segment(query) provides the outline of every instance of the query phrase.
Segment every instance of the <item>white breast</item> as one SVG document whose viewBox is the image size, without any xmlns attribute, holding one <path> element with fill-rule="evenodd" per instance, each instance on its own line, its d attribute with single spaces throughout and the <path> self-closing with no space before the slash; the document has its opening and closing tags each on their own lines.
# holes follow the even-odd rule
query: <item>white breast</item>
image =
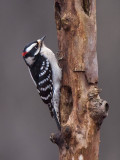
<svg viewBox="0 0 120 160">
<path fill-rule="evenodd" d="M 51 65 L 52 71 L 53 76 L 52 74 L 53 82 L 54 85 L 61 80 L 61 75 L 62 77 L 61 73 L 61 69 L 58 65 L 58 63 L 54 53 L 48 48 L 44 45 L 43 45 L 41 49 L 41 55 L 45 56 L 49 61 Z"/>
<path fill-rule="evenodd" d="M 48 48 L 44 45 L 43 45 L 41 49 L 41 55 L 45 56 L 49 61 L 51 65 L 52 71 L 53 86 L 54 90 L 53 95 L 52 101 L 53 99 L 53 105 L 56 112 L 58 121 L 59 121 L 59 104 L 60 88 L 60 83 L 62 75 L 61 69 L 58 65 L 58 63 L 54 53 Z"/>
</svg>

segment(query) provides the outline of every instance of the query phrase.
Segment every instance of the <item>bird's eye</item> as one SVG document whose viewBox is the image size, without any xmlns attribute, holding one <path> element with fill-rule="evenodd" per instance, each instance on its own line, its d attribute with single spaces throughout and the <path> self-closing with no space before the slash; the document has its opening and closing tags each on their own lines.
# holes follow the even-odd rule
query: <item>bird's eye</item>
<svg viewBox="0 0 120 160">
<path fill-rule="evenodd" d="M 33 47 L 37 50 L 38 49 L 37 46 Z"/>
</svg>

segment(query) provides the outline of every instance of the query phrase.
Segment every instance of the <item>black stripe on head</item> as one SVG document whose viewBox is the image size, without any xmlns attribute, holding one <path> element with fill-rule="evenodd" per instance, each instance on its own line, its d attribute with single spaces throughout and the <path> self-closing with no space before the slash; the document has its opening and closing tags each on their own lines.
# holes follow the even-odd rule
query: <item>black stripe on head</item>
<svg viewBox="0 0 120 160">
<path fill-rule="evenodd" d="M 38 46 L 38 42 L 37 41 L 33 41 L 35 42 L 32 42 L 26 45 L 23 51 L 24 52 L 26 52 L 26 49 L 32 45 L 32 44 L 36 43 Z"/>
</svg>

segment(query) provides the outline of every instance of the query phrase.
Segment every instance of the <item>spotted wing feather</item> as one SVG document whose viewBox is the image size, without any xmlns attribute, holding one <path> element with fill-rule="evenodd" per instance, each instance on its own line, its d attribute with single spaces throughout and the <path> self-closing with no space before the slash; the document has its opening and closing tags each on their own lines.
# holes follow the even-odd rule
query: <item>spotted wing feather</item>
<svg viewBox="0 0 120 160">
<path fill-rule="evenodd" d="M 48 60 L 41 56 L 38 62 L 36 62 L 36 64 L 30 69 L 31 75 L 36 84 L 37 88 L 39 92 L 40 96 L 44 103 L 48 104 L 51 103 L 52 98 L 53 94 L 53 90 L 52 77 L 51 67 L 48 61 Z M 41 64 L 40 62 L 41 60 Z"/>
</svg>

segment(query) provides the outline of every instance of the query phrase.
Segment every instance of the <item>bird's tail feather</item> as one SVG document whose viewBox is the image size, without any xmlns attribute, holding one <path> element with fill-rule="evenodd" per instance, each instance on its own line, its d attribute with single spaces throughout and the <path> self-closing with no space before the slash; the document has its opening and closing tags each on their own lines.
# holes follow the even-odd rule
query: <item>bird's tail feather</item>
<svg viewBox="0 0 120 160">
<path fill-rule="evenodd" d="M 53 110 L 54 114 L 54 118 L 56 122 L 58 129 L 61 130 L 61 126 L 59 121 L 58 121 L 56 113 L 54 109 Z"/>
<path fill-rule="evenodd" d="M 51 116 L 55 119 L 58 129 L 61 130 L 61 126 L 56 114 L 55 110 L 51 103 L 48 105 L 50 112 Z"/>
</svg>

